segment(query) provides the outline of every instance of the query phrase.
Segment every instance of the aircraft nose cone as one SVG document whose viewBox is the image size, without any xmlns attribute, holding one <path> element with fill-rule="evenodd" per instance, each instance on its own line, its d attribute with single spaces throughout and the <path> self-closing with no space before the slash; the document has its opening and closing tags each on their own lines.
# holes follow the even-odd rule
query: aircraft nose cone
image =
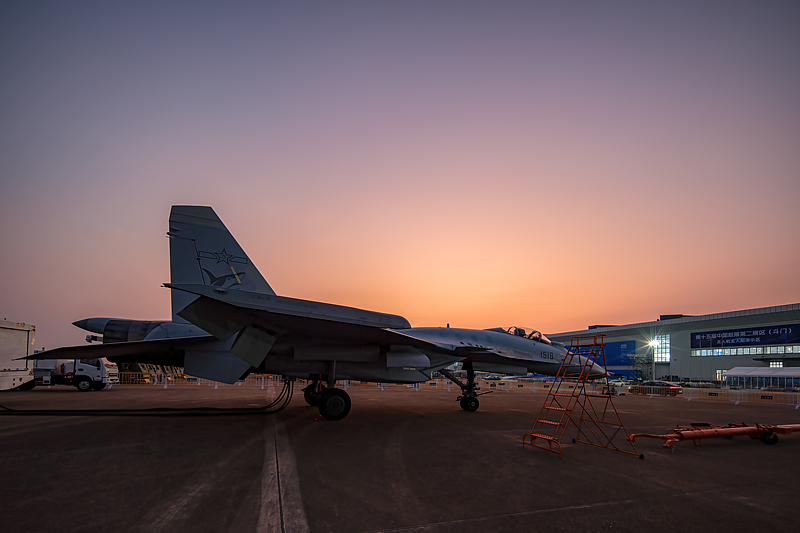
<svg viewBox="0 0 800 533">
<path fill-rule="evenodd" d="M 597 364 L 593 364 L 591 370 L 591 379 L 597 379 L 601 378 L 608 377 L 608 375 L 603 367 Z"/>
<path fill-rule="evenodd" d="M 76 321 L 72 323 L 73 325 L 82 329 L 87 330 L 88 323 L 89 319 L 85 319 L 77 321 Z"/>
<path fill-rule="evenodd" d="M 103 334 L 107 323 L 113 319 L 107 318 L 89 318 L 73 322 L 73 325 L 80 328 L 94 333 Z"/>
</svg>

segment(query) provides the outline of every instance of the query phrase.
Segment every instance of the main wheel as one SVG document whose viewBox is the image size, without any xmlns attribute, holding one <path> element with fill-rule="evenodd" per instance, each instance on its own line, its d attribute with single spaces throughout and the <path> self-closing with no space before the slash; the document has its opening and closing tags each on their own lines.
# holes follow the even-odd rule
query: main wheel
<svg viewBox="0 0 800 533">
<path fill-rule="evenodd" d="M 460 401 L 460 407 L 466 411 L 472 412 L 476 411 L 479 407 L 479 401 L 477 397 L 471 396 L 464 396 Z"/>
<path fill-rule="evenodd" d="M 84 392 L 92 390 L 92 381 L 88 378 L 79 378 L 75 385 L 78 390 Z"/>
<path fill-rule="evenodd" d="M 765 432 L 760 435 L 762 442 L 768 445 L 772 445 L 778 442 L 778 435 L 774 433 Z"/>
<path fill-rule="evenodd" d="M 101 382 L 93 382 L 91 386 L 93 390 L 98 391 L 103 390 L 106 386 L 106 384 Z"/>
<path fill-rule="evenodd" d="M 310 384 L 305 388 L 303 389 L 304 395 L 304 399 L 308 405 L 318 407 L 322 394 L 326 391 L 326 386 L 322 385 L 319 393 L 314 391 L 314 384 Z"/>
<path fill-rule="evenodd" d="M 319 413 L 327 420 L 341 420 L 349 413 L 351 406 L 351 401 L 348 394 L 344 390 L 336 388 L 326 389 L 321 395 L 318 404 Z"/>
</svg>

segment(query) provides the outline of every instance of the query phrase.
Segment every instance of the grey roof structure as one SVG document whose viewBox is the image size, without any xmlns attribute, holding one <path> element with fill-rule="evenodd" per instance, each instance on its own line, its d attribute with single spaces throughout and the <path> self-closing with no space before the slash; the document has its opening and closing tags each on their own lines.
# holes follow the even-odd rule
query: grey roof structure
<svg viewBox="0 0 800 533">
<path fill-rule="evenodd" d="M 714 322 L 714 327 L 736 326 L 761 323 L 769 323 L 776 320 L 776 315 L 780 315 L 779 320 L 783 321 L 800 320 L 800 303 L 704 315 L 690 316 L 623 325 L 589 327 L 585 330 L 581 330 L 557 333 L 547 333 L 548 337 L 557 339 L 572 336 L 600 333 L 609 334 L 634 329 L 656 329 L 666 331 L 672 331 L 692 329 L 702 329 L 707 322 Z"/>
</svg>

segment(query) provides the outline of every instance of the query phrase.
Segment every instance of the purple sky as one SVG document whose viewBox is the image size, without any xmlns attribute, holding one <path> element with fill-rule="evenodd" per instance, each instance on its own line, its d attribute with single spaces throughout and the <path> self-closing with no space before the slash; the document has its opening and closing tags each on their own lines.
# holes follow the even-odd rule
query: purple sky
<svg viewBox="0 0 800 533">
<path fill-rule="evenodd" d="M 167 224 L 170 204 L 211 204 L 279 294 L 403 314 L 416 326 L 492 327 L 516 324 L 553 332 L 581 329 L 591 323 L 627 323 L 656 319 L 660 313 L 699 314 L 799 302 L 800 294 L 800 2 L 270 2 L 5 2 L 0 3 L 0 223 L 0 317 L 37 325 L 37 347 L 75 344 L 86 334 L 69 323 L 92 315 L 154 319 L 169 318 Z"/>
</svg>

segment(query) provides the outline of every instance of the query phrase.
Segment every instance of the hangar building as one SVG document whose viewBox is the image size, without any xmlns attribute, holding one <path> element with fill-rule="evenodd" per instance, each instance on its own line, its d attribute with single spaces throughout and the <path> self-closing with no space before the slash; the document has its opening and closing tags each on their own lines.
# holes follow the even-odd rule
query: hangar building
<svg viewBox="0 0 800 533">
<path fill-rule="evenodd" d="M 630 378 L 705 381 L 719 381 L 723 379 L 723 372 L 738 367 L 784 368 L 793 367 L 800 372 L 800 304 L 787 305 L 697 316 L 675 315 L 663 315 L 656 321 L 625 325 L 604 325 L 590 326 L 586 330 L 547 334 L 550 339 L 569 345 L 573 336 L 604 334 L 606 360 L 609 372 L 613 376 L 621 375 Z"/>
</svg>

